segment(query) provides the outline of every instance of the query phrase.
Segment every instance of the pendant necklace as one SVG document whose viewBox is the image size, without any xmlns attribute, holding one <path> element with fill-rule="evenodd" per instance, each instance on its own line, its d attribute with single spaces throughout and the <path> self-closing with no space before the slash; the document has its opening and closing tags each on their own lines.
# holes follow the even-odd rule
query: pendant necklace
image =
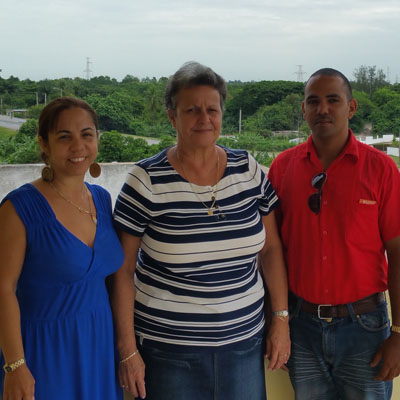
<svg viewBox="0 0 400 400">
<path fill-rule="evenodd" d="M 216 205 L 217 196 L 218 180 L 219 174 L 218 176 L 219 170 L 219 155 L 217 150 L 216 149 L 217 160 L 216 181 L 215 188 L 211 186 L 212 195 L 211 200 L 211 206 L 209 207 L 201 200 L 197 192 L 195 191 L 191 182 L 188 178 L 188 176 L 185 170 L 184 165 L 180 157 L 179 152 L 177 147 L 176 149 L 176 153 L 184 175 L 184 178 L 188 181 L 192 191 L 198 199 L 208 211 L 207 211 L 209 216 L 213 216 L 214 212 L 213 211 L 214 208 L 218 209 L 218 205 Z"/>
<path fill-rule="evenodd" d="M 79 212 L 88 214 L 91 218 L 92 222 L 97 226 L 97 219 L 94 215 L 92 211 L 92 208 L 90 200 L 89 195 L 86 190 L 86 192 L 87 198 L 89 206 L 89 210 L 87 210 L 81 207 L 66 197 L 62 192 L 58 190 L 52 182 L 48 182 L 53 190 L 64 200 L 76 208 Z"/>
</svg>

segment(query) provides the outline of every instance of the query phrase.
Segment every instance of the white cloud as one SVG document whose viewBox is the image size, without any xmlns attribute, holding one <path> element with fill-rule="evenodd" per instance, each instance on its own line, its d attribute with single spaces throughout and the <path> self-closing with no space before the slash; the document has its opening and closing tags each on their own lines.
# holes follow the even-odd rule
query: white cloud
<svg viewBox="0 0 400 400">
<path fill-rule="evenodd" d="M 388 65 L 392 72 L 392 81 L 400 72 L 400 61 L 397 51 L 400 41 L 400 5 L 398 1 L 384 0 L 378 2 L 370 0 L 280 0 L 229 0 L 212 1 L 176 0 L 167 1 L 147 0 L 17 0 L 13 2 L 9 0 L 0 11 L 0 35 L 11 39 L 3 41 L 0 57 L 1 75 L 35 79 L 82 76 L 85 68 L 86 57 L 90 57 L 95 75 L 107 75 L 121 79 L 128 74 L 139 76 L 169 76 L 186 60 L 194 59 L 209 65 L 229 79 L 253 80 L 268 79 L 295 79 L 296 64 L 301 64 L 308 75 L 321 66 L 333 66 L 351 77 L 353 70 L 363 64 L 376 65 L 385 70 Z"/>
</svg>

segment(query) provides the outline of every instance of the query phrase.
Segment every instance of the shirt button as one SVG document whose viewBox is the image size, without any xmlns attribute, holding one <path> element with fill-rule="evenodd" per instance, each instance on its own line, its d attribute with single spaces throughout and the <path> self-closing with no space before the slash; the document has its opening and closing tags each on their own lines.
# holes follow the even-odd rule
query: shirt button
<svg viewBox="0 0 400 400">
<path fill-rule="evenodd" d="M 327 205 L 328 203 L 327 199 L 326 201 L 325 199 L 323 202 L 323 205 Z"/>
<path fill-rule="evenodd" d="M 324 262 L 325 261 L 327 260 L 327 256 L 323 256 L 322 258 Z"/>
<path fill-rule="evenodd" d="M 328 233 L 325 229 L 323 232 L 323 236 L 324 234 L 326 236 Z"/>
</svg>

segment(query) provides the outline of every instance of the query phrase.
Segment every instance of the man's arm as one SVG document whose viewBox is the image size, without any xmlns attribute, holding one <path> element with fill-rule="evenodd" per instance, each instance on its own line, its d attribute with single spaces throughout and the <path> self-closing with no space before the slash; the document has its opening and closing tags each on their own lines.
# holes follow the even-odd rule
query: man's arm
<svg viewBox="0 0 400 400">
<path fill-rule="evenodd" d="M 391 306 L 392 321 L 392 325 L 400 326 L 400 236 L 385 242 L 385 246 L 388 259 L 388 287 Z M 392 331 L 390 336 L 385 341 L 375 356 L 370 366 L 376 366 L 383 358 L 383 366 L 376 378 L 378 380 L 391 380 L 400 375 L 400 334 Z"/>
</svg>

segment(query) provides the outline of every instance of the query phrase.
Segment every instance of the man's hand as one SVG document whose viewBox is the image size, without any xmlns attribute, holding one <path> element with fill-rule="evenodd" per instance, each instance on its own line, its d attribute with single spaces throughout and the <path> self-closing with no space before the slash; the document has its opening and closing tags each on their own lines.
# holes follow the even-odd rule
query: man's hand
<svg viewBox="0 0 400 400">
<path fill-rule="evenodd" d="M 370 365 L 372 367 L 377 366 L 380 361 L 383 360 L 383 365 L 379 373 L 375 378 L 377 380 L 389 381 L 395 378 L 400 375 L 400 334 L 392 332 L 390 336 L 384 342 L 378 351 L 375 355 Z"/>
</svg>

